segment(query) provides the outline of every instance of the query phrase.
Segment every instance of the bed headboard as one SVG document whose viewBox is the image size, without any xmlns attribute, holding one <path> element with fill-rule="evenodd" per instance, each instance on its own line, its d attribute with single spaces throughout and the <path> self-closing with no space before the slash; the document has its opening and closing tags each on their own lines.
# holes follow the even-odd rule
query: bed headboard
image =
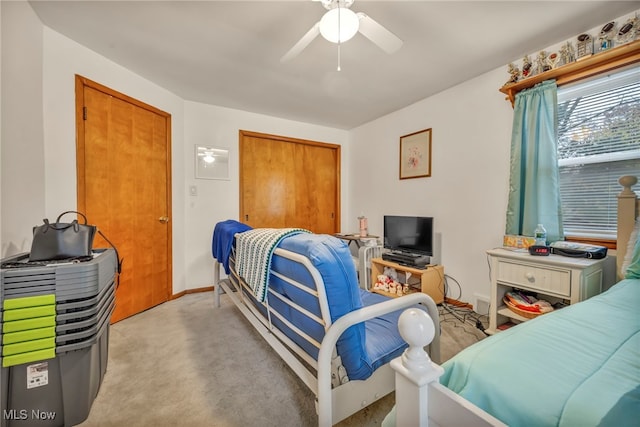
<svg viewBox="0 0 640 427">
<path fill-rule="evenodd" d="M 617 222 L 618 230 L 617 228 L 616 271 L 619 280 L 620 278 L 620 270 L 627 251 L 629 240 L 631 233 L 634 228 L 636 219 L 640 212 L 640 201 L 635 192 L 630 188 L 638 182 L 638 177 L 629 175 L 619 178 L 619 182 L 623 189 L 618 196 Z"/>
</svg>

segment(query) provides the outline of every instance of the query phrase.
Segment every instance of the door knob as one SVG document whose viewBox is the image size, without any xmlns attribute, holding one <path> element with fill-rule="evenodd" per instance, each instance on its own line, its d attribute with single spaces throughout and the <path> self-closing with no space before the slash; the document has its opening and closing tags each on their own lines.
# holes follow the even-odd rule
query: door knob
<svg viewBox="0 0 640 427">
<path fill-rule="evenodd" d="M 165 216 L 163 216 L 158 219 L 161 223 L 167 223 L 169 221 L 169 217 Z"/>
</svg>

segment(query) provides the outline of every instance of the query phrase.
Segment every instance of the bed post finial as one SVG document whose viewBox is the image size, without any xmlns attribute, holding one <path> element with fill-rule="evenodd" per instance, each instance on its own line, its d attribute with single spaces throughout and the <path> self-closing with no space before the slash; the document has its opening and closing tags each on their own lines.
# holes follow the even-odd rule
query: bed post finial
<svg viewBox="0 0 640 427">
<path fill-rule="evenodd" d="M 638 177 L 630 175 L 626 175 L 619 178 L 619 182 L 622 187 L 623 185 L 623 189 L 620 195 L 630 196 L 635 197 L 635 193 L 631 190 L 631 187 L 635 185 L 638 181 Z"/>
<path fill-rule="evenodd" d="M 634 227 L 635 221 L 638 214 L 638 210 L 637 206 L 638 200 L 635 192 L 630 188 L 638 182 L 637 176 L 627 175 L 619 178 L 619 182 L 623 189 L 618 195 L 617 200 L 617 238 L 616 247 L 617 251 L 616 258 L 616 274 L 618 280 L 623 278 L 621 269 L 626 252 L 630 235 Z"/>
<path fill-rule="evenodd" d="M 423 348 L 433 340 L 435 333 L 435 327 L 432 320 L 425 311 L 415 308 L 411 308 L 404 311 L 399 318 L 398 327 L 401 335 L 409 345 L 402 356 L 391 361 L 391 366 L 396 372 L 396 426 L 428 426 L 428 389 L 431 382 L 437 381 L 444 371 L 441 367 L 433 363 Z"/>
<path fill-rule="evenodd" d="M 429 369 L 431 365 L 431 361 L 424 349 L 433 339 L 435 335 L 435 328 L 433 322 L 426 312 L 418 309 L 406 309 L 399 318 L 398 325 L 400 334 L 405 341 L 409 344 L 409 348 L 405 350 L 402 356 L 402 362 L 405 367 L 416 372 L 423 372 Z"/>
</svg>

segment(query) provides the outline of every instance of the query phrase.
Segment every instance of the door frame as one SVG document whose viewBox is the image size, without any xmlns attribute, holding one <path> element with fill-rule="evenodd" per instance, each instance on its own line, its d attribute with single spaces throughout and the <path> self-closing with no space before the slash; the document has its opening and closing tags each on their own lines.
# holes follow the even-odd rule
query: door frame
<svg viewBox="0 0 640 427">
<path fill-rule="evenodd" d="M 171 131 L 171 115 L 164 111 L 91 80 L 76 74 L 75 79 L 75 104 L 76 126 L 76 165 L 77 187 L 77 205 L 80 212 L 86 211 L 85 163 L 85 148 L 84 91 L 85 87 L 93 89 L 164 117 L 166 121 L 166 172 L 167 180 L 166 184 L 167 198 L 166 212 L 172 217 L 172 187 Z M 167 239 L 167 260 L 166 301 L 171 300 L 173 292 L 172 245 L 172 220 L 167 223 L 168 228 Z"/>
<path fill-rule="evenodd" d="M 340 229 L 341 225 L 341 187 L 342 183 L 341 178 L 341 145 L 289 137 L 269 134 L 243 130 L 239 130 L 239 165 L 242 166 L 242 161 L 244 138 L 259 138 L 290 143 L 308 145 L 326 148 L 335 150 L 336 154 L 336 196 L 335 205 L 336 209 L 335 216 L 335 228 L 337 233 Z M 242 220 L 245 216 L 244 204 L 242 195 L 244 191 L 244 182 L 242 170 L 239 170 L 239 219 Z"/>
</svg>

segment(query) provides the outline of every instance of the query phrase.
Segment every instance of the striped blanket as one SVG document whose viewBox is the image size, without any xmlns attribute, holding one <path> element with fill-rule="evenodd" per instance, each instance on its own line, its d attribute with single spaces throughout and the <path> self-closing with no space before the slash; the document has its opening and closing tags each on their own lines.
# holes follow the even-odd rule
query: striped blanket
<svg viewBox="0 0 640 427">
<path fill-rule="evenodd" d="M 283 228 L 279 229 L 265 228 L 257 228 L 236 235 L 236 262 L 237 272 L 251 288 L 256 299 L 262 302 L 266 299 L 267 285 L 273 252 L 282 239 L 289 236 L 302 233 L 311 233 L 307 230 L 296 228 Z"/>
</svg>

